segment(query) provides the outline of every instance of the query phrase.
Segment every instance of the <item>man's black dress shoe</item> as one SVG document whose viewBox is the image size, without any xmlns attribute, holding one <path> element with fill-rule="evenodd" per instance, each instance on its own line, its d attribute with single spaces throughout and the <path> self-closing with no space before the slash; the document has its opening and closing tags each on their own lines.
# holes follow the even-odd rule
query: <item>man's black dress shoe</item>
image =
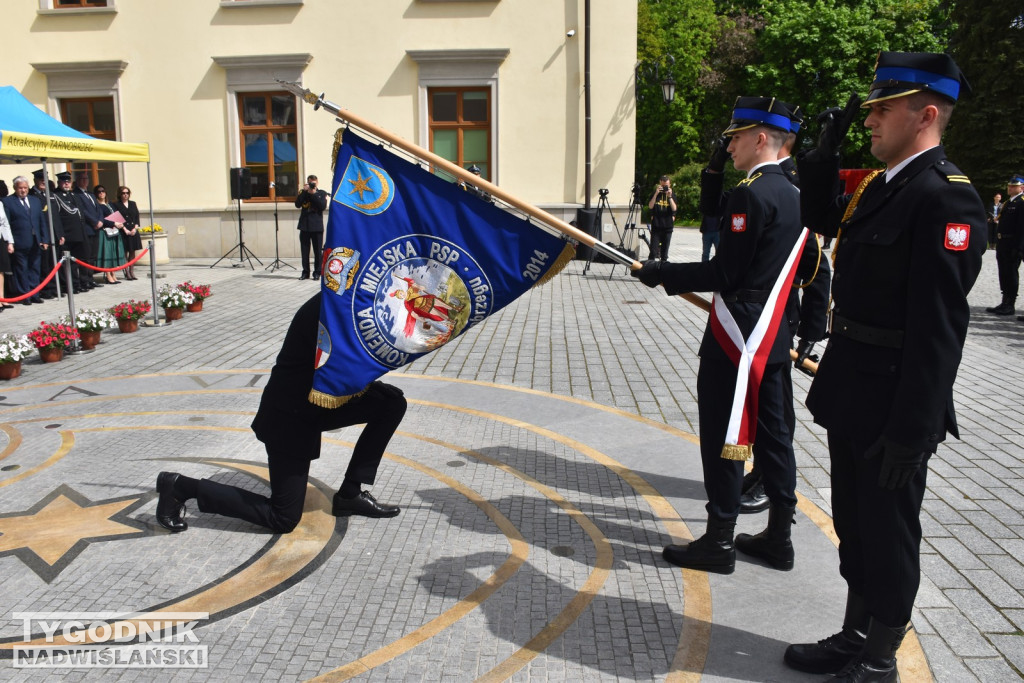
<svg viewBox="0 0 1024 683">
<path fill-rule="evenodd" d="M 22 306 L 23 305 L 31 305 L 32 303 L 31 299 L 25 299 L 21 301 Z"/>
<path fill-rule="evenodd" d="M 159 524 L 172 532 L 178 532 L 186 530 L 189 525 L 181 518 L 185 508 L 185 501 L 177 498 L 174 493 L 174 484 L 180 475 L 172 472 L 162 472 L 158 474 L 156 487 L 159 494 L 156 512 L 156 517 Z"/>
<path fill-rule="evenodd" d="M 309 277 L 308 273 L 301 273 L 298 279 L 303 280 L 309 279 Z"/>
<path fill-rule="evenodd" d="M 38 295 L 34 296 L 30 299 L 32 303 L 40 304 L 44 303 L 43 299 L 39 296 Z"/>
<path fill-rule="evenodd" d="M 318 280 L 322 277 L 320 272 L 314 272 L 312 275 L 312 279 L 314 280 Z"/>
<path fill-rule="evenodd" d="M 358 495 L 351 499 L 342 498 L 338 492 L 333 496 L 332 514 L 337 517 L 355 515 L 377 518 L 393 517 L 399 515 L 400 507 L 380 503 L 367 491 L 363 491 Z"/>
<path fill-rule="evenodd" d="M 56 299 L 57 297 L 56 293 L 52 292 L 44 292 L 40 295 L 42 299 L 47 300 Z"/>
</svg>

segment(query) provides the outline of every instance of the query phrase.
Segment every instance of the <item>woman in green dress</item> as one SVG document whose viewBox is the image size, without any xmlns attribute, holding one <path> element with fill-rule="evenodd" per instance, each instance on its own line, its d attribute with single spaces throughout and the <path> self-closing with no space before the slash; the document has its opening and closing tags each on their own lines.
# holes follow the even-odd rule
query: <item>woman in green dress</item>
<svg viewBox="0 0 1024 683">
<path fill-rule="evenodd" d="M 108 202 L 106 191 L 104 185 L 96 185 L 93 191 L 103 215 L 103 227 L 97 234 L 98 243 L 97 254 L 97 266 L 101 268 L 120 269 L 125 263 L 125 257 L 122 239 L 124 221 L 111 221 L 106 218 L 115 212 Z M 105 272 L 106 284 L 120 284 L 113 271 Z"/>
</svg>

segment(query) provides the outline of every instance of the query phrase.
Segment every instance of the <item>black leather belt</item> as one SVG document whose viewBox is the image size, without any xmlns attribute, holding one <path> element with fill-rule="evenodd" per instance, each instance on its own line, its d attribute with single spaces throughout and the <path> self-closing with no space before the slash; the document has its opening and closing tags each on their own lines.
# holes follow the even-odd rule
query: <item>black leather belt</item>
<svg viewBox="0 0 1024 683">
<path fill-rule="evenodd" d="M 725 302 L 732 303 L 738 302 L 749 303 L 766 303 L 771 293 L 770 290 L 735 290 L 737 291 L 726 293 L 721 293 L 721 297 Z"/>
<path fill-rule="evenodd" d="M 832 315 L 831 334 L 843 336 L 862 343 L 889 348 L 898 349 L 903 347 L 904 334 L 903 330 L 890 329 L 874 327 L 854 322 L 837 315 Z"/>
</svg>

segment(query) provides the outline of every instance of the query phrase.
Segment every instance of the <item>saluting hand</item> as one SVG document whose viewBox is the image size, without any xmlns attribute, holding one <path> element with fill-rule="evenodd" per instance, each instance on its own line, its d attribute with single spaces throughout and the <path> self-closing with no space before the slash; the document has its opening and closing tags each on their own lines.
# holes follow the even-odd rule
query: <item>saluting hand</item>
<svg viewBox="0 0 1024 683">
<path fill-rule="evenodd" d="M 728 151 L 729 141 L 727 136 L 721 134 L 712 144 L 711 156 L 707 167 L 710 172 L 717 173 L 723 173 L 726 163 L 730 157 L 730 153 Z"/>
<path fill-rule="evenodd" d="M 808 152 L 808 156 L 814 155 L 816 161 L 820 161 L 837 156 L 851 124 L 860 106 L 862 100 L 857 93 L 852 93 L 843 109 L 831 108 L 818 115 L 816 120 L 823 126 L 819 135 L 817 148 Z"/>
</svg>

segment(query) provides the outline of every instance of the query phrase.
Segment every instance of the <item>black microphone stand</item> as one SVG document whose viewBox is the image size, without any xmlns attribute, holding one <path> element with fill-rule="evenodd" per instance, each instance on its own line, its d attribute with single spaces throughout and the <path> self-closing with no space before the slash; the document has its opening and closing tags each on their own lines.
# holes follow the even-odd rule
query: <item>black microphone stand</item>
<svg viewBox="0 0 1024 683">
<path fill-rule="evenodd" d="M 295 269 L 295 267 L 290 264 L 283 262 L 279 257 L 278 232 L 279 234 L 278 200 L 278 195 L 276 191 L 275 184 L 271 183 L 271 188 L 275 188 L 274 212 L 275 226 L 275 260 L 264 269 L 273 272 L 286 266 Z"/>
</svg>

